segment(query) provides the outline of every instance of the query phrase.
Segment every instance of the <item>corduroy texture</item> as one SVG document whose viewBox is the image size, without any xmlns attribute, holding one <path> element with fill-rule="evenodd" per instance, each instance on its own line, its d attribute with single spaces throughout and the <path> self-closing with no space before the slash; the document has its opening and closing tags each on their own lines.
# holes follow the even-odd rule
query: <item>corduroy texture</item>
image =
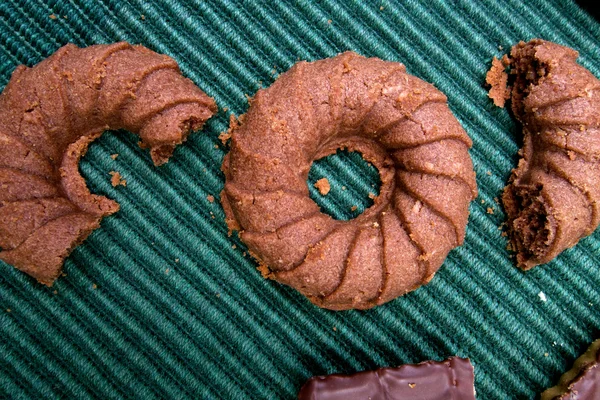
<svg viewBox="0 0 600 400">
<path fill-rule="evenodd" d="M 65 275 L 49 290 L 5 263 L 0 265 L 0 398 L 274 398 L 293 398 L 306 379 L 315 374 L 344 373 L 458 355 L 474 362 L 478 399 L 532 399 L 556 380 L 600 333 L 600 232 L 595 233 L 549 264 L 525 273 L 516 268 L 498 227 L 506 218 L 496 201 L 517 159 L 520 136 L 507 110 L 494 107 L 483 85 L 489 62 L 519 41 L 539 37 L 579 49 L 581 63 L 600 77 L 600 25 L 573 3 L 556 0 L 455 2 L 239 1 L 8 1 L 0 2 L 0 87 L 5 85 L 17 64 L 35 64 L 69 41 L 80 46 L 126 40 L 169 55 L 179 62 L 183 73 L 215 99 L 221 110 L 202 132 L 191 136 L 168 164 L 155 170 L 147 152 L 138 148 L 133 134 L 110 132 L 92 145 L 80 168 L 92 191 L 118 201 L 122 207 L 66 259 Z M 318 309 L 293 290 L 262 278 L 236 237 L 229 237 L 217 196 L 224 183 L 219 167 L 226 150 L 217 137 L 227 128 L 229 115 L 247 111 L 247 99 L 300 59 L 317 60 L 346 50 L 405 63 L 409 72 L 433 84 L 448 96 L 450 107 L 475 143 L 471 151 L 481 195 L 473 203 L 464 247 L 452 251 L 442 268 L 428 286 L 367 312 L 334 312 Z M 323 201 L 315 191 L 312 196 L 335 216 L 350 218 L 348 206 L 369 204 L 366 197 L 377 177 L 342 153 L 314 167 L 308 181 L 327 176 L 333 189 Z M 128 186 L 111 187 L 109 171 L 119 171 Z"/>
</svg>

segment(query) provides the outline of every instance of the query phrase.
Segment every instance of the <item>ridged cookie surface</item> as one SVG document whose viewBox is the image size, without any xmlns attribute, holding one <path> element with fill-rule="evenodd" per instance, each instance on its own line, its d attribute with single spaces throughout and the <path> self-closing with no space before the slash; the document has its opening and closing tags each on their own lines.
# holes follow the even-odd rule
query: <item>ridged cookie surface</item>
<svg viewBox="0 0 600 400">
<path fill-rule="evenodd" d="M 184 141 L 191 130 L 199 129 L 216 110 L 215 102 L 181 74 L 174 60 L 141 47 L 122 42 L 110 45 L 98 45 L 80 49 L 70 43 L 32 68 L 18 66 L 0 97 L 0 223 L 0 259 L 27 273 L 46 285 L 51 285 L 60 274 L 64 258 L 98 226 L 101 218 L 119 210 L 117 203 L 105 197 L 91 194 L 78 170 L 78 163 L 90 143 L 108 129 L 124 129 L 139 134 L 143 146 L 148 147 L 155 165 L 166 162 L 177 145 Z"/>
<path fill-rule="evenodd" d="M 468 153 L 471 141 L 447 106 L 446 97 L 431 85 L 406 73 L 403 64 L 362 57 L 350 51 L 336 57 L 310 63 L 301 62 L 279 77 L 272 86 L 257 93 L 241 123 L 232 125 L 231 150 L 223 162 L 226 185 L 221 197 L 230 230 L 240 230 L 240 236 L 255 257 L 270 270 L 273 278 L 297 289 L 318 306 L 333 309 L 369 308 L 395 298 L 429 281 L 440 267 L 449 251 L 463 242 L 468 215 L 468 205 L 477 192 L 472 163 Z M 380 194 L 363 214 L 350 221 L 338 221 L 323 213 L 309 195 L 307 176 L 313 161 L 334 153 L 341 148 L 358 152 L 379 171 L 381 182 Z"/>
<path fill-rule="evenodd" d="M 527 269 L 550 261 L 564 250 L 575 245 L 580 239 L 592 233 L 600 223 L 599 201 L 600 191 L 600 81 L 588 70 L 576 62 L 578 54 L 575 50 L 537 38 L 527 43 L 522 42 L 513 47 L 510 60 L 514 82 L 511 95 L 513 113 L 523 126 L 524 142 L 518 167 L 514 170 L 503 195 L 503 201 L 508 217 L 508 229 L 512 247 L 517 253 L 517 261 L 520 268 Z"/>
</svg>

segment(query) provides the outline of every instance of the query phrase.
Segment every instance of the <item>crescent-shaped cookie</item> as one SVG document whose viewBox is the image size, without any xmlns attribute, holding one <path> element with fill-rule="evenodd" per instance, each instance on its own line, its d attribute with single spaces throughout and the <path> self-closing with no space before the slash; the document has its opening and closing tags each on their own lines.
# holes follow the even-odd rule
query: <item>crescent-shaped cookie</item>
<svg viewBox="0 0 600 400">
<path fill-rule="evenodd" d="M 549 262 L 564 250 L 575 245 L 579 240 L 591 234 L 600 224 L 599 202 L 600 198 L 600 81 L 588 70 L 576 62 L 578 53 L 573 49 L 539 39 L 535 39 L 527 43 L 522 42 L 513 47 L 510 60 L 514 82 L 511 95 L 512 109 L 515 116 L 523 125 L 524 145 L 520 152 L 521 156 L 518 166 L 513 172 L 502 198 L 508 217 L 508 230 L 511 246 L 517 253 L 517 264 L 524 269 L 529 269 L 537 265 Z"/>
<path fill-rule="evenodd" d="M 148 147 L 155 165 L 165 164 L 177 145 L 184 141 L 189 132 L 200 128 L 216 111 L 215 102 L 181 74 L 175 61 L 167 56 L 158 54 L 143 47 L 122 42 L 109 45 L 96 45 L 81 49 L 70 43 L 32 68 L 18 66 L 0 97 L 0 259 L 29 274 L 43 284 L 51 285 L 60 274 L 64 258 L 97 227 L 102 218 L 117 211 L 119 207 L 117 203 L 105 197 L 91 194 L 78 170 L 78 163 L 91 142 L 108 129 L 124 129 L 139 134 L 143 146 Z"/>
</svg>

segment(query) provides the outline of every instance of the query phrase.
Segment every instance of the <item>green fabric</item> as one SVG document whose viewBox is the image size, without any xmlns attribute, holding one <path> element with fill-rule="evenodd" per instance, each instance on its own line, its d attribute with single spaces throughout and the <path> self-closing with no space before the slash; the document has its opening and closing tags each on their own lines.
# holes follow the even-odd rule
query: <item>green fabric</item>
<svg viewBox="0 0 600 400">
<path fill-rule="evenodd" d="M 371 197 L 379 195 L 379 187 L 381 183 L 377 169 L 369 163 L 365 161 L 358 152 L 338 151 L 337 153 L 314 162 L 308 176 L 308 185 L 310 196 L 319 206 L 323 212 L 339 220 L 349 220 L 355 218 L 374 203 Z M 327 177 L 330 185 L 330 191 L 325 195 L 321 195 L 318 189 L 314 186 L 317 180 Z"/>
<path fill-rule="evenodd" d="M 3 0 L 0 4 L 0 87 L 4 87 L 17 64 L 33 65 L 69 41 L 81 46 L 127 40 L 173 56 L 185 74 L 216 100 L 221 112 L 177 151 L 169 164 L 154 169 L 147 152 L 137 147 L 137 138 L 125 132 L 109 132 L 92 145 L 80 168 L 93 192 L 118 200 L 122 210 L 109 218 L 67 259 L 64 276 L 48 289 L 6 264 L 0 264 L 0 398 L 215 398 L 232 399 L 293 398 L 306 379 L 316 374 L 343 373 L 459 355 L 474 361 L 478 399 L 531 399 L 554 382 L 600 332 L 600 231 L 551 263 L 524 274 L 515 267 L 498 228 L 506 217 L 496 202 L 516 161 L 520 135 L 507 110 L 494 107 L 482 85 L 491 60 L 520 40 L 541 37 L 579 49 L 581 63 L 600 77 L 600 25 L 570 1 L 372 1 L 263 1 L 171 0 L 85 1 Z M 480 193 L 472 204 L 465 245 L 453 251 L 430 285 L 370 311 L 332 312 L 316 308 L 294 290 L 262 277 L 237 237 L 228 237 L 219 198 L 224 180 L 219 168 L 226 150 L 217 135 L 227 129 L 229 116 L 247 111 L 247 99 L 300 59 L 317 60 L 349 49 L 365 55 L 403 62 L 410 72 L 435 85 L 448 96 L 450 106 L 473 140 L 472 154 Z M 349 219 L 348 206 L 369 203 L 365 198 L 376 179 L 360 161 L 341 153 L 312 168 L 311 179 L 327 176 L 333 184 L 331 200 L 314 197 L 333 214 Z M 111 187 L 109 171 L 120 171 L 128 187 Z"/>
</svg>

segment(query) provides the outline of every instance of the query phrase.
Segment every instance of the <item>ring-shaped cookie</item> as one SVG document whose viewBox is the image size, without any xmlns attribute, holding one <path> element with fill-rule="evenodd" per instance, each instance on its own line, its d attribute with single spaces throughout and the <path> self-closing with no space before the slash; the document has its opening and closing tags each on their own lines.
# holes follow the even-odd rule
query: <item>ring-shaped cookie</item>
<svg viewBox="0 0 600 400">
<path fill-rule="evenodd" d="M 472 142 L 448 108 L 446 97 L 431 85 L 406 73 L 403 64 L 362 57 L 350 51 L 335 57 L 310 63 L 301 62 L 279 77 L 272 86 L 256 94 L 246 115 L 232 125 L 231 150 L 222 163 L 227 182 L 221 197 L 230 230 L 240 230 L 240 237 L 255 258 L 268 267 L 273 278 L 297 289 L 318 306 L 337 310 L 370 308 L 415 289 L 431 279 L 451 249 L 461 244 L 464 238 L 469 203 L 477 194 L 474 172 L 468 150 Z M 370 208 L 352 221 L 338 221 L 321 212 L 309 195 L 307 177 L 313 161 L 336 152 L 340 148 L 360 152 L 365 159 L 378 169 L 381 181 L 380 193 Z"/>
</svg>

